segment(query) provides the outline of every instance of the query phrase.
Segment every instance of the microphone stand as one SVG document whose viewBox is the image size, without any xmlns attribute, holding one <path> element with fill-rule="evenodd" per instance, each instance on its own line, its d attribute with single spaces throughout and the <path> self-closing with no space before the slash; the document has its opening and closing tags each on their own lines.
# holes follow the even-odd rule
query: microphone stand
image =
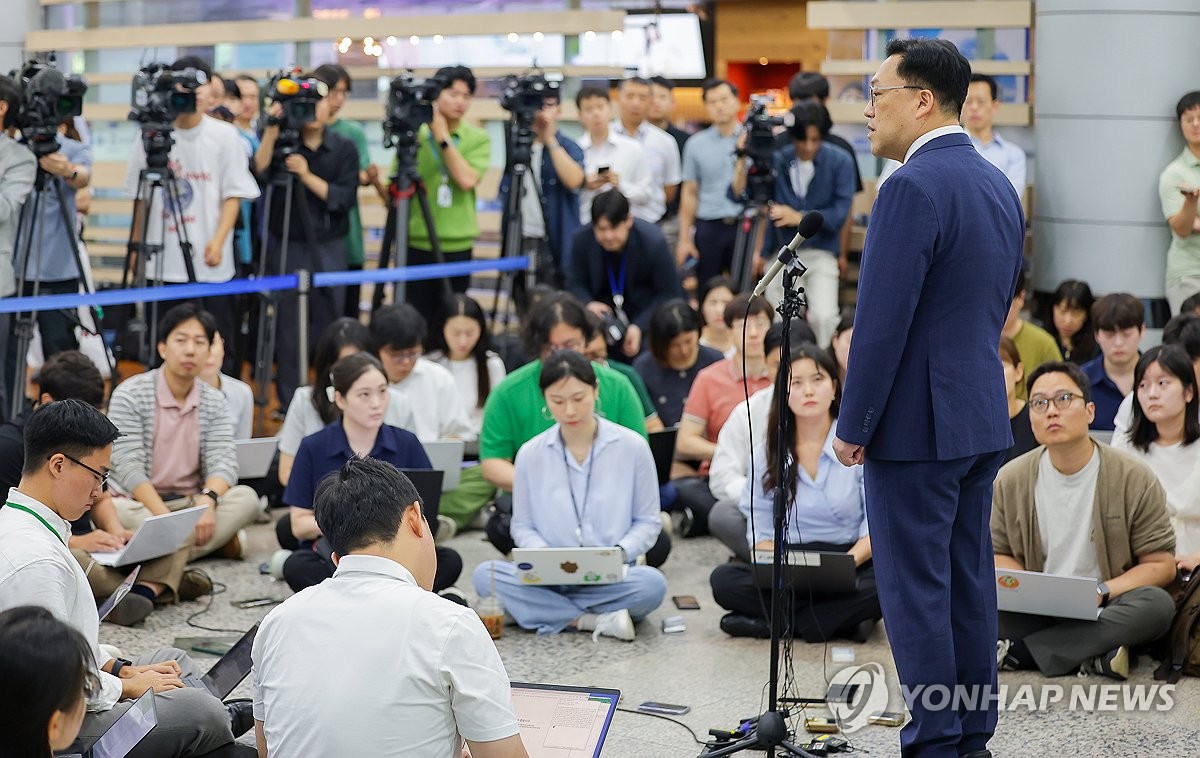
<svg viewBox="0 0 1200 758">
<path fill-rule="evenodd" d="M 770 663 L 768 709 L 755 719 L 753 728 L 743 738 L 731 743 L 706 746 L 699 758 L 712 758 L 731 755 L 747 750 L 766 750 L 768 758 L 775 758 L 777 748 L 782 755 L 813 758 L 813 754 L 802 749 L 791 741 L 786 721 L 789 711 L 779 709 L 779 670 L 782 623 L 781 613 L 784 573 L 783 568 L 785 515 L 788 507 L 786 482 L 793 476 L 793 463 L 789 458 L 785 442 L 794 431 L 786 419 L 789 388 L 788 372 L 785 368 L 777 374 L 774 399 L 779 427 L 777 458 L 778 476 L 773 498 L 773 543 L 770 613 Z M 783 298 L 775 310 L 783 317 L 780 367 L 790 366 L 790 332 L 792 320 L 800 317 L 806 305 L 798 279 L 808 270 L 796 257 L 783 271 Z M 808 704 L 816 701 L 804 700 Z"/>
</svg>

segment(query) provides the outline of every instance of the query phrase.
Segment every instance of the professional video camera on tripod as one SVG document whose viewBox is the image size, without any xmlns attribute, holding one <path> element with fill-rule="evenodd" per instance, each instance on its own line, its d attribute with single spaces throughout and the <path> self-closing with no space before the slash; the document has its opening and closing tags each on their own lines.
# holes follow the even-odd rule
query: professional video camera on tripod
<svg viewBox="0 0 1200 758">
<path fill-rule="evenodd" d="M 735 291 L 743 291 L 750 286 L 755 252 L 766 228 L 767 216 L 764 210 L 774 194 L 773 154 L 775 141 L 774 130 L 786 124 L 785 118 L 770 115 L 767 110 L 775 101 L 770 95 L 754 95 L 743 125 L 745 144 L 734 172 L 740 171 L 746 157 L 753 161 L 746 171 L 746 192 L 734 247 L 731 270 Z"/>
<path fill-rule="evenodd" d="M 428 230 L 431 251 L 436 262 L 444 261 L 429 202 L 427 189 L 417 169 L 418 133 L 421 125 L 433 122 L 434 103 L 447 83 L 436 77 L 417 79 L 408 71 L 395 77 L 390 83 L 383 124 L 383 147 L 396 149 L 396 170 L 390 180 L 388 209 L 378 267 L 384 269 L 394 264 L 396 268 L 405 268 L 407 261 L 411 199 L 416 196 L 424 224 Z M 374 310 L 383 304 L 386 287 L 381 284 L 375 287 L 372 301 Z M 393 287 L 393 302 L 405 301 L 405 283 L 397 282 Z M 449 280 L 443 279 L 444 293 L 447 298 L 451 295 Z M 448 192 L 448 185 L 441 185 Z"/>
<path fill-rule="evenodd" d="M 80 250 L 74 214 L 75 187 L 87 185 L 88 167 L 72 165 L 72 158 L 60 153 L 59 129 L 63 122 L 80 115 L 87 84 L 81 77 L 61 74 L 52 55 L 45 62 L 32 60 L 10 76 L 21 86 L 21 101 L 15 120 L 23 142 L 39 161 L 32 193 L 21 209 L 15 248 L 14 267 L 17 291 L 19 295 L 66 294 L 91 291 L 90 279 Z M 24 409 L 27 354 L 34 333 L 35 313 L 15 314 L 13 336 L 6 359 L 12 391 L 10 412 L 14 417 Z M 85 325 L 73 309 L 46 311 L 35 315 L 42 334 L 43 354 L 47 356 L 60 350 L 79 346 L 71 334 L 76 327 L 94 335 L 100 324 L 99 312 L 93 307 L 91 311 L 92 325 Z M 86 155 L 86 149 L 77 143 L 72 144 L 71 156 Z M 65 253 L 69 250 L 72 256 L 67 261 Z M 105 350 L 111 373 L 111 360 Z"/>
</svg>

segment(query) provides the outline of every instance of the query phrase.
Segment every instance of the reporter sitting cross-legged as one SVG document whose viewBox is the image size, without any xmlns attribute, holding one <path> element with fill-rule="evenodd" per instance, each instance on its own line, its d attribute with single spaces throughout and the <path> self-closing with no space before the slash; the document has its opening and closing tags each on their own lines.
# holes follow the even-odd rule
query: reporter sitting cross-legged
<svg viewBox="0 0 1200 758">
<path fill-rule="evenodd" d="M 331 370 L 333 397 L 342 417 L 320 431 L 304 439 L 297 453 L 282 501 L 290 506 L 291 528 L 300 545 L 283 564 L 283 577 L 295 592 L 317 584 L 333 575 L 335 566 L 331 556 L 332 547 L 322 534 L 313 514 L 313 498 L 321 479 L 340 468 L 348 459 L 356 455 L 383 460 L 398 468 L 429 469 L 431 464 L 418 439 L 410 432 L 383 423 L 389 399 L 388 382 L 380 363 L 374 356 L 361 352 L 336 361 Z M 438 546 L 438 570 L 433 587 L 439 592 L 454 584 L 462 570 L 462 560 L 454 550 Z"/>
<path fill-rule="evenodd" d="M 591 362 L 572 350 L 557 350 L 544 359 L 539 380 L 548 412 L 556 424 L 527 442 L 516 455 L 513 488 L 512 537 L 518 547 L 620 547 L 630 565 L 654 545 L 661 530 L 658 482 L 654 462 L 647 441 L 637 433 L 596 416 L 598 382 Z M 572 628 L 629 641 L 635 638 L 634 623 L 659 607 L 666 590 L 666 578 L 655 568 L 631 565 L 623 581 L 606 585 L 537 586 L 522 584 L 512 563 L 498 560 L 482 563 L 473 574 L 477 594 L 488 597 L 493 590 L 519 625 L 548 635 Z"/>
<path fill-rule="evenodd" d="M 779 408 L 772 403 L 765 432 L 766 444 L 757 446 L 752 475 L 747 481 L 740 508 L 748 515 L 747 541 L 755 550 L 772 551 L 774 499 L 778 487 L 785 486 L 788 506 L 785 538 L 788 549 L 852 554 L 857 568 L 857 589 L 849 594 L 814 598 L 805 591 L 785 594 L 783 623 L 795 636 L 814 643 L 841 636 L 862 642 L 868 638 L 881 613 L 876 588 L 864 504 L 862 467 L 844 468 L 838 462 L 832 448 L 841 387 L 836 364 L 829 354 L 810 342 L 793 348 L 791 364 L 780 366 L 777 384 L 786 378 L 789 395 L 784 420 L 791 433 L 783 443 L 797 471 L 790 481 L 782 483 L 778 463 L 779 442 Z M 731 561 L 716 568 L 710 578 L 714 600 L 730 612 L 721 619 L 721 629 L 732 636 L 769 637 L 771 628 L 763 612 L 770 607 L 771 593 L 758 587 L 751 564 Z"/>
</svg>

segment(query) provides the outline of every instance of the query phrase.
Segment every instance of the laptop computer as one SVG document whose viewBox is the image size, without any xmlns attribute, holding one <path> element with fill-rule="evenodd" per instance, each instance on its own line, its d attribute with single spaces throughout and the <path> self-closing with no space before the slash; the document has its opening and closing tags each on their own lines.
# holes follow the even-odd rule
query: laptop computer
<svg viewBox="0 0 1200 758">
<path fill-rule="evenodd" d="M 811 593 L 815 595 L 830 595 L 845 594 L 855 591 L 857 587 L 856 567 L 853 556 L 846 553 L 809 551 L 792 549 L 785 552 L 782 581 L 782 586 L 793 592 Z M 771 551 L 755 550 L 753 555 L 754 561 L 753 568 L 756 587 L 763 589 L 772 589 L 772 567 L 773 555 Z"/>
<path fill-rule="evenodd" d="M 402 473 L 410 479 L 420 495 L 423 505 L 422 509 L 426 519 L 430 525 L 436 527 L 439 512 L 441 495 L 443 491 L 442 483 L 444 475 L 443 471 L 436 469 L 399 469 Z"/>
<path fill-rule="evenodd" d="M 131 704 L 126 712 L 119 717 L 100 735 L 77 739 L 67 750 L 56 753 L 57 758 L 122 758 L 130 753 L 157 724 L 153 689 L 149 689 Z"/>
<path fill-rule="evenodd" d="M 662 485 L 670 481 L 670 475 L 678 429 L 676 426 L 671 428 L 648 433 L 648 437 L 657 472 L 659 484 Z"/>
<path fill-rule="evenodd" d="M 224 700 L 249 674 L 252 668 L 252 645 L 259 625 L 255 623 L 226 654 L 219 659 L 205 675 L 198 677 L 191 676 L 182 678 L 183 683 L 190 687 L 207 690 L 220 700 Z"/>
<path fill-rule="evenodd" d="M 616 547 L 546 547 L 542 548 L 513 548 L 511 555 L 521 583 L 549 585 L 610 584 L 622 581 L 625 577 L 628 568 L 624 561 L 621 549 Z"/>
<path fill-rule="evenodd" d="M 513 708 L 516 716 L 522 741 L 530 758 L 599 758 L 621 695 L 620 690 L 512 682 L 511 687 Z"/>
<path fill-rule="evenodd" d="M 139 574 L 141 566 L 137 565 L 98 609 L 99 620 L 103 621 L 108 614 L 126 597 L 134 585 Z"/>
<path fill-rule="evenodd" d="M 1096 621 L 1101 610 L 1097 603 L 1097 582 L 1095 578 L 1058 575 L 1020 570 L 995 568 L 998 610 L 1088 621 Z"/>
<path fill-rule="evenodd" d="M 98 563 L 105 566 L 116 567 L 139 563 L 173 553 L 181 548 L 208 506 L 199 505 L 164 514 L 149 517 L 138 527 L 133 536 L 121 550 L 113 552 L 91 552 L 91 557 Z"/>
<path fill-rule="evenodd" d="M 460 481 L 465 448 L 465 443 L 461 440 L 447 440 L 423 442 L 422 444 L 433 468 L 443 472 L 442 491 L 451 491 L 458 488 Z"/>
<path fill-rule="evenodd" d="M 279 440 L 275 437 L 266 437 L 235 441 L 239 480 L 246 480 L 264 478 L 268 473 L 277 450 Z"/>
</svg>

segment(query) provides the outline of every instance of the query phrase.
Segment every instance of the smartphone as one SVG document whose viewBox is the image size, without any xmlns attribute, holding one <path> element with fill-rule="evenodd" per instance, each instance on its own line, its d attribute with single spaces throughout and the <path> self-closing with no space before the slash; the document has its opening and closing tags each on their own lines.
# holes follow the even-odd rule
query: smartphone
<svg viewBox="0 0 1200 758">
<path fill-rule="evenodd" d="M 672 600 L 677 608 L 681 610 L 700 610 L 700 605 L 695 597 L 690 595 L 680 595 L 678 596 L 673 596 Z"/>
<path fill-rule="evenodd" d="M 261 597 L 232 601 L 231 603 L 234 607 L 243 609 L 266 606 L 282 603 L 282 599 L 270 597 Z"/>
<path fill-rule="evenodd" d="M 826 694 L 826 702 L 839 703 L 853 703 L 855 696 L 860 685 L 858 684 L 835 683 L 831 684 Z"/>
<path fill-rule="evenodd" d="M 895 727 L 903 724 L 905 720 L 904 714 L 900 712 L 880 712 L 868 716 L 868 723 Z"/>
<path fill-rule="evenodd" d="M 690 712 L 690 706 L 664 703 L 653 701 L 646 701 L 638 705 L 638 710 L 649 713 L 654 713 L 670 715 L 683 715 Z"/>
<path fill-rule="evenodd" d="M 602 175 L 607 173 L 611 170 L 609 166 L 601 166 L 597 168 L 597 173 Z"/>
<path fill-rule="evenodd" d="M 806 731 L 810 733 L 828 733 L 832 734 L 841 731 L 838 725 L 833 719 L 820 717 L 806 717 L 804 723 Z"/>
</svg>

